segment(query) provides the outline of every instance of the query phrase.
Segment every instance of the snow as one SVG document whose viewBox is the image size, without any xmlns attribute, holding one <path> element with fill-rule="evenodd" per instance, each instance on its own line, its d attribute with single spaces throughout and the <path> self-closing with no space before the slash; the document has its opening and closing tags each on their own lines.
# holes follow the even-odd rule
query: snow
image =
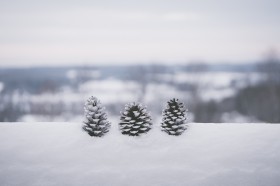
<svg viewBox="0 0 280 186">
<path fill-rule="evenodd" d="M 183 92 L 178 90 L 174 87 L 166 84 L 148 83 L 147 85 L 145 99 L 144 99 L 146 103 L 150 102 L 154 102 L 154 100 L 159 100 L 159 102 L 165 102 L 173 97 L 178 97 L 176 98 L 183 99 L 184 97 L 188 97 L 187 92 Z"/>
<path fill-rule="evenodd" d="M 114 102 L 119 101 L 123 102 L 134 101 L 135 99 L 135 95 L 137 91 L 138 87 L 138 84 L 132 81 L 123 81 L 115 79 L 107 79 L 105 80 L 99 80 L 89 81 L 80 85 L 79 88 L 79 92 L 85 93 L 88 94 L 93 94 L 101 100 L 105 104 Z"/>
<path fill-rule="evenodd" d="M 204 124 L 190 123 L 184 134 L 178 137 L 170 136 L 160 131 L 159 126 L 155 126 L 148 134 L 138 137 L 133 137 L 121 135 L 117 125 L 113 125 L 110 132 L 102 138 L 91 137 L 81 129 L 83 123 L 65 123 L 61 122 L 45 123 L 0 123 L 0 175 L 1 185 L 27 185 L 31 186 L 44 185 L 66 185 L 70 186 L 83 185 L 119 185 L 123 186 L 130 185 L 142 186 L 147 185 L 175 185 L 212 186 L 221 185 L 234 186 L 238 185 L 255 186 L 278 186 L 280 182 L 280 125 L 274 124 Z"/>
<path fill-rule="evenodd" d="M 222 114 L 221 118 L 221 122 L 231 121 L 233 123 L 261 123 L 261 121 L 252 116 L 245 116 L 235 111 L 231 111 L 233 112 L 226 112 Z"/>
<path fill-rule="evenodd" d="M 128 81 L 123 81 L 112 79 L 108 79 L 104 80 L 89 81 L 81 84 L 78 89 L 78 92 L 64 87 L 59 92 L 38 94 L 20 93 L 18 91 L 14 92 L 12 96 L 13 104 L 16 105 L 20 104 L 22 102 L 26 104 L 30 102 L 36 104 L 60 104 L 62 103 L 70 108 L 72 105 L 70 104 L 76 103 L 80 104 L 85 102 L 89 97 L 93 95 L 97 97 L 101 100 L 102 104 L 109 104 L 119 102 L 125 103 L 135 101 L 137 97 L 138 84 L 136 82 Z M 1 89 L 1 82 L 0 87 Z"/>
<path fill-rule="evenodd" d="M 220 101 L 226 98 L 229 98 L 235 95 L 236 94 L 236 90 L 232 88 L 224 88 L 222 89 L 205 89 L 203 90 L 204 94 L 201 94 L 201 99 L 204 101 L 208 101 L 212 100 L 216 101 Z"/>
<path fill-rule="evenodd" d="M 137 117 L 141 114 L 137 111 L 133 111 L 134 116 Z"/>
<path fill-rule="evenodd" d="M 231 86 L 232 82 L 235 81 L 240 82 L 249 81 L 253 84 L 258 82 L 260 81 L 262 77 L 257 73 L 253 73 L 233 72 L 195 72 L 191 73 L 182 72 L 174 74 L 173 81 L 183 83 L 187 82 L 192 84 L 195 83 L 199 83 L 202 85 L 206 85 L 213 88 L 217 88 L 217 89 Z M 164 78 L 164 75 L 160 75 L 163 76 Z"/>
<path fill-rule="evenodd" d="M 84 70 L 80 71 L 73 69 L 69 70 L 66 73 L 66 77 L 72 80 L 77 80 L 79 75 L 83 74 L 81 75 L 84 76 L 82 75 L 86 76 L 85 75 L 88 77 L 95 78 L 99 78 L 101 76 L 101 72 L 97 70 L 86 70 L 86 71 Z"/>
<path fill-rule="evenodd" d="M 73 80 L 74 79 L 76 79 L 78 74 L 77 71 L 78 70 L 75 70 L 71 69 L 73 70 L 68 70 L 66 74 L 66 77 Z"/>
<path fill-rule="evenodd" d="M 168 82 L 172 81 L 180 84 L 184 84 L 186 83 L 194 85 L 198 85 L 201 92 L 202 92 L 200 96 L 203 101 L 208 101 L 212 100 L 216 101 L 220 101 L 226 98 L 231 97 L 235 95 L 238 89 L 243 88 L 249 85 L 253 85 L 258 83 L 262 80 L 262 76 L 258 73 L 229 72 L 180 72 L 173 74 L 162 74 L 156 75 L 156 78 L 163 81 Z M 177 96 L 174 96 L 180 98 L 189 97 L 191 100 L 191 96 L 181 91 L 177 90 L 167 85 L 164 85 L 167 93 L 168 92 L 168 96 L 173 94 Z M 157 89 L 163 92 L 163 87 L 155 88 L 156 84 L 153 88 L 157 90 Z M 148 100 L 158 98 L 154 96 Z M 171 92 L 172 88 L 174 89 L 175 94 Z"/>
</svg>

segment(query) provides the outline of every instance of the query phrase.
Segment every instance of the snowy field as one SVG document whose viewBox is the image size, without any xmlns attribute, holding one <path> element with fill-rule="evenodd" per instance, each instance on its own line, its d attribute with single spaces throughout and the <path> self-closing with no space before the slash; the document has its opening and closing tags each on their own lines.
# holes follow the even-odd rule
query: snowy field
<svg viewBox="0 0 280 186">
<path fill-rule="evenodd" d="M 90 96 L 94 96 L 100 99 L 102 103 L 112 115 L 119 115 L 119 111 L 129 102 L 139 101 L 148 107 L 152 113 L 160 114 L 167 101 L 173 98 L 177 98 L 184 102 L 188 108 L 196 103 L 214 101 L 217 105 L 221 105 L 224 100 L 228 98 L 234 98 L 241 89 L 249 85 L 251 86 L 259 83 L 264 78 L 260 73 L 228 72 L 189 72 L 181 70 L 174 71 L 174 73 L 168 73 L 164 72 L 152 74 L 148 73 L 143 80 L 138 78 L 138 81 L 127 73 L 127 78 L 121 78 L 111 73 L 106 73 L 101 70 L 90 71 L 86 73 L 89 76 L 87 80 L 82 80 L 81 73 L 79 70 L 71 69 L 61 74 L 64 80 L 57 84 L 53 82 L 45 85 L 43 83 L 35 81 L 36 86 L 38 84 L 42 86 L 41 88 L 35 86 L 31 83 L 21 87 L 14 87 L 13 83 L 0 82 L 0 101 L 3 105 L 0 105 L 0 116 L 3 116 L 1 121 L 40 122 L 48 122 L 55 121 L 64 122 L 69 121 L 71 122 L 80 121 L 83 111 L 83 104 Z M 233 110 L 228 111 L 223 108 L 220 112 L 221 118 L 218 122 L 260 122 L 254 118 L 238 113 Z M 190 109 L 190 112 L 195 112 L 195 110 Z M 17 82 L 22 82 L 19 78 Z M 17 114 L 17 118 L 12 116 Z M 196 97 L 195 102 L 194 100 L 194 94 Z M 69 83 L 60 83 L 65 81 Z M 10 113 L 10 116 L 5 113 Z"/>
<path fill-rule="evenodd" d="M 155 127 L 145 136 L 137 137 L 132 137 L 121 135 L 115 124 L 111 130 L 104 138 L 95 138 L 91 137 L 81 130 L 81 123 L 0 123 L 0 186 L 7 186 L 45 186 L 60 185 L 75 186 L 79 185 L 88 186 L 98 185 L 143 186 L 147 185 L 174 186 L 180 185 L 201 186 L 280 186 L 280 125 L 273 124 L 189 124 L 188 130 L 181 136 L 177 137 L 167 135 Z"/>
</svg>

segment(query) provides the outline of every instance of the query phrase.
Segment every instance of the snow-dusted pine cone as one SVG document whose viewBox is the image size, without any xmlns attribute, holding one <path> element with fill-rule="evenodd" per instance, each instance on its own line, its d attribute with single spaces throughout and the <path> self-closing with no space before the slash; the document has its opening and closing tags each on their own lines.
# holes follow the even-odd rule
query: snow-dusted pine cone
<svg viewBox="0 0 280 186">
<path fill-rule="evenodd" d="M 183 103 L 179 102 L 179 100 L 175 98 L 167 102 L 167 108 L 163 110 L 163 117 L 161 125 L 162 130 L 170 135 L 174 135 L 177 136 L 182 134 L 186 129 L 187 128 L 186 123 L 186 114 L 187 110 L 184 105 Z"/>
<path fill-rule="evenodd" d="M 122 134 L 132 136 L 138 136 L 144 133 L 146 133 L 150 130 L 152 125 L 150 116 L 147 112 L 146 107 L 142 107 L 142 105 L 138 103 L 130 103 L 125 106 L 125 111 L 121 112 L 121 121 L 119 124 L 120 129 L 122 133 Z"/>
<path fill-rule="evenodd" d="M 91 136 L 101 137 L 106 133 L 108 132 L 111 125 L 110 122 L 107 121 L 107 116 L 105 112 L 105 108 L 101 106 L 101 104 L 99 100 L 95 97 L 92 96 L 86 101 L 84 109 L 85 111 L 85 119 L 83 129 Z"/>
</svg>

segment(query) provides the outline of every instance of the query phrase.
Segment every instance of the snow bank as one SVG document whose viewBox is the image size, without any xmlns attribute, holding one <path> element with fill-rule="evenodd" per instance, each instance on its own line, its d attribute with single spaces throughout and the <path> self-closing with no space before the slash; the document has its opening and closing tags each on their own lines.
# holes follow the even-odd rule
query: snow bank
<svg viewBox="0 0 280 186">
<path fill-rule="evenodd" d="M 63 185 L 72 186 L 81 185 L 85 186 L 90 185 L 137 185 L 141 186 L 146 185 L 171 185 L 214 186 L 221 185 L 232 186 L 242 185 L 251 186 L 280 186 L 280 125 L 264 124 L 189 124 L 188 130 L 180 137 L 169 136 L 155 128 L 146 135 L 139 138 L 120 135 L 115 124 L 111 130 L 104 138 L 95 138 L 91 137 L 81 130 L 81 123 L 0 123 L 0 175 L 1 185 L 26 185 L 30 186 L 45 185 Z"/>
</svg>

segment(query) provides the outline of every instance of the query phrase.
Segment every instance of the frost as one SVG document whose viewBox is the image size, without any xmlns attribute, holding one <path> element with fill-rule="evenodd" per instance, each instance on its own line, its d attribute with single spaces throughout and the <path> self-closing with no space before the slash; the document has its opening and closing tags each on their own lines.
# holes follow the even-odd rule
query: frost
<svg viewBox="0 0 280 186">
<path fill-rule="evenodd" d="M 131 127 L 136 129 L 141 127 L 139 126 L 135 125 L 137 126 L 133 126 Z"/>
<path fill-rule="evenodd" d="M 133 111 L 134 116 L 137 117 L 141 114 L 137 111 Z"/>
</svg>

